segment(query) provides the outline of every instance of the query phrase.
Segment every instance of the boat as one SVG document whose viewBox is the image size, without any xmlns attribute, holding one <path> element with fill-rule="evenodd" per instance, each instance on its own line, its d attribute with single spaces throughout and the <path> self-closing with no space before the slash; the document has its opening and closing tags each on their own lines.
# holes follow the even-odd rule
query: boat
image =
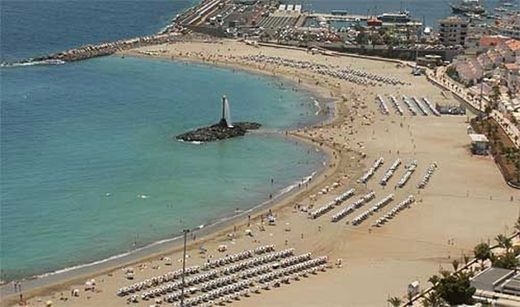
<svg viewBox="0 0 520 307">
<path fill-rule="evenodd" d="M 340 16 L 344 16 L 348 15 L 348 11 L 346 10 L 332 10 L 331 13 L 331 15 Z"/>
<path fill-rule="evenodd" d="M 481 14 L 485 13 L 485 8 L 481 5 L 480 0 L 461 0 L 455 3 L 451 3 L 450 6 L 452 9 L 453 13 L 458 14 L 468 13 Z"/>
<path fill-rule="evenodd" d="M 401 11 L 397 13 L 384 13 L 378 16 L 377 15 L 377 19 L 384 23 L 407 23 L 411 21 L 412 21 L 409 11 Z"/>
<path fill-rule="evenodd" d="M 382 21 L 376 18 L 370 18 L 369 20 L 368 18 L 367 25 L 370 26 L 382 26 Z"/>
</svg>

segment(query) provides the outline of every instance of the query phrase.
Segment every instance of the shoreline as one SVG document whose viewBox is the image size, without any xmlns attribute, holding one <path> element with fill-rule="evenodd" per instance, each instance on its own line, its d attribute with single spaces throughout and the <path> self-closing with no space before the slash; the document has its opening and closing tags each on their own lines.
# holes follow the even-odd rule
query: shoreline
<svg viewBox="0 0 520 307">
<path fill-rule="evenodd" d="M 345 302 L 353 306 L 375 306 L 383 304 L 388 297 L 405 293 L 408 283 L 417 280 L 426 289 L 429 277 L 443 267 L 448 269 L 454 259 L 471 254 L 476 243 L 491 239 L 512 224 L 519 207 L 520 194 L 503 184 L 502 178 L 491 159 L 469 155 L 465 116 L 417 116 L 392 114 L 381 114 L 376 100 L 377 96 L 421 95 L 435 102 L 451 104 L 454 98 L 445 96 L 425 78 L 418 78 L 410 74 L 408 68 L 368 60 L 316 55 L 304 52 L 263 47 L 258 49 L 235 41 L 226 40 L 217 45 L 204 42 L 193 42 L 155 46 L 150 49 L 142 48 L 131 52 L 151 53 L 147 58 L 180 59 L 183 54 L 192 62 L 241 68 L 293 81 L 303 78 L 299 87 L 307 86 L 324 97 L 330 97 L 335 100 L 334 116 L 328 123 L 286 132 L 287 137 L 294 137 L 329 151 L 331 157 L 322 174 L 312 180 L 312 187 L 271 204 L 278 223 L 273 226 L 261 223 L 258 215 L 252 217 L 250 227 L 247 219 L 239 218 L 234 230 L 229 226 L 191 242 L 188 252 L 190 265 L 204 264 L 210 258 L 224 256 L 217 249 L 222 244 L 229 244 L 229 254 L 265 244 L 293 247 L 300 253 L 310 252 L 316 255 L 327 255 L 331 261 L 343 259 L 345 266 L 331 266 L 325 273 L 270 292 L 266 295 L 255 295 L 232 303 L 237 306 L 314 306 L 318 305 L 344 306 Z M 353 200 L 370 189 L 377 194 L 376 200 L 395 192 L 395 202 L 414 194 L 417 202 L 386 225 L 374 229 L 368 221 L 356 227 L 348 222 L 366 208 L 361 209 L 342 222 L 331 223 L 331 213 L 311 220 L 308 215 L 309 209 L 324 205 L 347 188 L 355 188 L 357 194 Z M 401 85 L 381 84 L 369 85 L 335 79 L 315 71 L 274 64 L 265 65 L 253 59 L 260 54 L 273 58 L 340 67 L 352 67 L 365 72 L 393 76 L 408 82 Z M 108 270 L 91 274 L 99 283 L 95 292 L 81 291 L 81 297 L 65 296 L 66 306 L 122 306 L 126 302 L 115 294 L 119 288 L 128 284 L 123 270 Z M 394 160 L 417 161 L 418 169 L 406 187 L 391 189 L 406 171 L 401 167 L 386 188 L 375 179 L 365 184 L 355 183 L 370 163 L 381 157 L 385 158 L 385 165 L 376 175 L 376 179 Z M 86 277 L 79 276 L 76 281 L 36 289 L 30 293 L 30 305 L 39 305 L 47 300 L 61 300 L 59 290 L 81 288 Z M 139 282 L 172 270 L 158 254 L 140 260 L 136 277 Z M 416 184 L 433 161 L 439 165 L 427 188 L 420 191 Z M 182 258 L 179 245 L 168 258 L 178 259 L 174 266 L 178 268 Z M 209 255 L 198 253 L 197 247 L 203 244 Z M 325 185 L 338 183 L 340 188 L 329 191 Z M 254 236 L 243 235 L 247 228 L 253 229 Z M 255 228 L 265 225 L 265 230 Z"/>
<path fill-rule="evenodd" d="M 333 159 L 335 148 L 318 146 L 314 141 L 294 133 L 295 129 L 310 129 L 317 125 L 322 126 L 334 120 L 336 115 L 335 109 L 330 109 L 329 113 L 324 116 L 320 114 L 314 114 L 316 120 L 306 123 L 298 123 L 294 126 L 272 132 L 259 132 L 283 138 L 318 149 L 323 156 L 324 160 L 319 168 L 314 170 L 311 174 L 296 181 L 281 189 L 269 200 L 264 201 L 238 213 L 216 218 L 203 227 L 198 226 L 191 229 L 198 237 L 196 241 L 190 240 L 187 245 L 189 250 L 201 243 L 226 234 L 233 224 L 244 225 L 247 221 L 247 214 L 251 215 L 251 219 L 257 219 L 259 213 L 271 209 L 278 209 L 285 206 L 292 200 L 322 184 L 328 177 L 333 175 L 337 167 L 330 171 L 330 163 Z M 182 246 L 182 234 L 170 238 L 162 239 L 130 251 L 124 252 L 102 259 L 87 263 L 64 268 L 58 270 L 21 279 L 23 285 L 25 297 L 30 298 L 65 288 L 82 280 L 119 269 L 123 267 L 151 260 L 180 250 Z M 187 58 L 181 59 L 172 59 L 133 54 L 129 56 L 154 60 L 184 61 L 189 65 L 194 64 L 204 65 L 226 69 L 236 69 L 251 74 L 257 74 L 271 78 L 275 80 L 280 79 L 313 95 L 314 99 L 320 103 L 320 113 L 327 106 L 335 102 L 323 102 L 326 98 L 310 86 L 298 86 L 289 76 L 271 75 L 261 71 L 257 71 L 238 65 L 214 64 Z M 12 293 L 12 281 L 8 281 L 0 286 L 0 295 L 3 299 L 0 305 L 5 306 L 15 303 L 18 298 L 17 294 Z M 310 178 L 308 187 L 304 189 L 298 189 L 298 183 Z"/>
</svg>

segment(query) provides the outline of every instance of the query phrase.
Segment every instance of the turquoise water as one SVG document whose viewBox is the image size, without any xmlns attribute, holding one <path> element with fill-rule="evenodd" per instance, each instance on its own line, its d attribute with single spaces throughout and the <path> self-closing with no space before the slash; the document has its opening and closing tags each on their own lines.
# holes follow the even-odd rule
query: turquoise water
<svg viewBox="0 0 520 307">
<path fill-rule="evenodd" d="M 316 120 L 313 102 L 307 93 L 294 91 L 292 87 L 272 78 L 201 65 L 133 58 L 106 57 L 68 65 L 38 66 L 2 70 L 1 147 L 1 243 L 2 279 L 18 278 L 100 259 L 179 234 L 183 227 L 194 227 L 233 213 L 236 208 L 249 208 L 269 198 L 274 193 L 316 170 L 324 160 L 322 154 L 276 135 L 261 133 L 215 143 L 197 145 L 175 141 L 174 136 L 188 129 L 218 121 L 221 95 L 226 94 L 230 101 L 233 120 L 259 121 L 269 131 L 300 125 Z"/>
</svg>

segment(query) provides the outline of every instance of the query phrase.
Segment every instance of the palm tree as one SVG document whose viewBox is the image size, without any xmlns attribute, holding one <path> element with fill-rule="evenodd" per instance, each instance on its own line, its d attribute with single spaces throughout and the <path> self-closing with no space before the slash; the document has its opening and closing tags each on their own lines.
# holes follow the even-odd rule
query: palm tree
<svg viewBox="0 0 520 307">
<path fill-rule="evenodd" d="M 455 258 L 452 262 L 452 265 L 455 272 L 458 270 L 459 265 L 459 261 L 456 259 Z"/>
<path fill-rule="evenodd" d="M 387 299 L 387 302 L 391 304 L 394 307 L 398 307 L 402 304 L 402 300 L 398 297 L 391 297 Z"/>
<path fill-rule="evenodd" d="M 518 235 L 519 232 L 520 234 L 520 215 L 517 219 L 516 223 L 515 223 L 514 227 Z"/>
<path fill-rule="evenodd" d="M 512 241 L 511 239 L 502 234 L 499 234 L 495 239 L 499 247 L 506 249 L 506 251 L 509 251 L 512 247 L 513 246 Z"/>
<path fill-rule="evenodd" d="M 463 260 L 465 265 L 467 265 L 470 259 L 470 257 L 466 255 L 463 255 Z"/>
<path fill-rule="evenodd" d="M 439 307 L 444 306 L 444 303 L 440 295 L 433 291 L 429 293 L 431 294 L 426 295 L 422 301 L 422 305 L 425 307 Z"/>
<path fill-rule="evenodd" d="M 433 288 L 434 287 L 437 285 L 440 280 L 439 276 L 435 275 L 434 275 L 432 276 L 427 280 L 432 284 Z"/>
<path fill-rule="evenodd" d="M 480 243 L 474 247 L 474 257 L 482 262 L 488 259 L 489 259 L 490 255 L 491 254 L 489 245 L 486 243 Z"/>
</svg>

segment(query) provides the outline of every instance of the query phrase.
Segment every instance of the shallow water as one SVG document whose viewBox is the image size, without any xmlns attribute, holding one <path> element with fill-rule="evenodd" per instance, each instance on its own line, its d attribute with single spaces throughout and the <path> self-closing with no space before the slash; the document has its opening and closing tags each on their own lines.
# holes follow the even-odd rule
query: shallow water
<svg viewBox="0 0 520 307">
<path fill-rule="evenodd" d="M 1 153 L 2 157 L 1 206 L 2 279 L 31 275 L 99 259 L 178 234 L 183 227 L 193 227 L 232 213 L 237 208 L 249 208 L 267 199 L 269 195 L 312 173 L 322 162 L 322 155 L 302 145 L 298 145 L 271 134 L 252 134 L 245 137 L 215 143 L 196 145 L 174 141 L 173 136 L 191 128 L 218 121 L 221 95 L 226 94 L 230 101 L 233 119 L 261 122 L 268 131 L 315 121 L 313 101 L 307 93 L 294 91 L 290 86 L 283 88 L 277 80 L 243 72 L 184 63 L 133 58 L 106 57 L 73 64 L 4 69 L 2 75 Z"/>
</svg>

